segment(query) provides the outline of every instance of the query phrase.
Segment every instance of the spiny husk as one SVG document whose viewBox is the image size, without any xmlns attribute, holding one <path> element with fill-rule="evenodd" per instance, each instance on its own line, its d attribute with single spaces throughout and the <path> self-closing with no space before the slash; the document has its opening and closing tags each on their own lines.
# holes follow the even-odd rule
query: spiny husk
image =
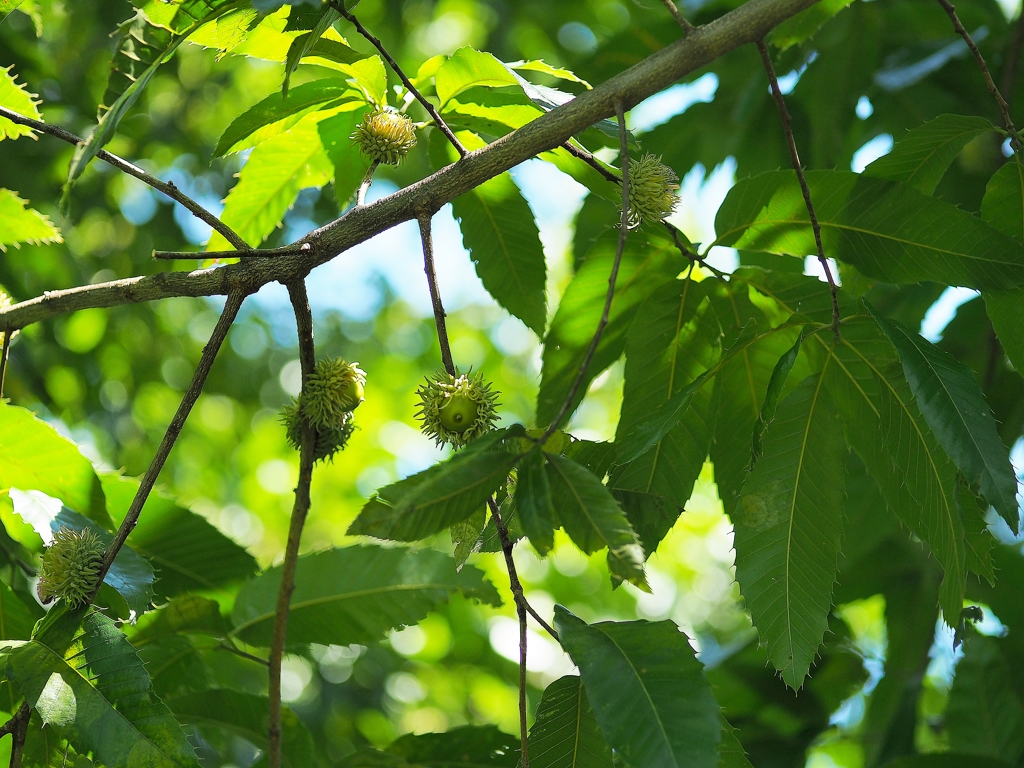
<svg viewBox="0 0 1024 768">
<path fill-rule="evenodd" d="M 498 393 L 492 392 L 490 384 L 485 381 L 481 373 L 453 376 L 445 372 L 440 372 L 426 379 L 417 391 L 420 402 L 416 417 L 422 421 L 421 429 L 425 434 L 434 439 L 438 446 L 445 444 L 460 448 L 480 436 L 492 430 L 497 419 L 496 408 Z M 441 419 L 441 411 L 457 396 L 466 397 L 475 404 L 477 413 L 474 420 L 460 432 L 446 428 Z"/>
<path fill-rule="evenodd" d="M 630 228 L 635 228 L 644 223 L 657 223 L 671 214 L 680 200 L 676 194 L 679 189 L 678 178 L 673 170 L 662 163 L 660 156 L 646 154 L 639 160 L 629 160 L 629 208 L 627 220 Z"/>
<path fill-rule="evenodd" d="M 351 412 L 344 412 L 339 421 L 332 425 L 319 428 L 315 426 L 316 438 L 314 446 L 314 461 L 330 460 L 338 452 L 344 449 L 348 441 L 355 430 L 354 417 Z M 283 409 L 282 421 L 286 427 L 286 439 L 290 446 L 296 450 L 300 450 L 302 437 L 301 396 Z"/>
<path fill-rule="evenodd" d="M 44 604 L 61 597 L 74 609 L 86 603 L 97 585 L 105 551 L 105 546 L 96 534 L 89 529 L 78 530 L 67 526 L 61 526 L 54 535 L 53 541 L 43 554 L 37 589 L 38 596 Z"/>
<path fill-rule="evenodd" d="M 340 429 L 344 423 L 345 415 L 351 412 L 363 401 L 362 389 L 366 381 L 365 373 L 358 367 L 358 363 L 350 363 L 338 358 L 325 358 L 317 363 L 314 370 L 303 384 L 302 412 L 306 419 L 319 430 L 323 431 Z"/>
<path fill-rule="evenodd" d="M 386 107 L 379 107 L 367 112 L 351 137 L 360 146 L 360 151 L 372 161 L 377 163 L 395 165 L 399 164 L 417 143 L 414 124 L 408 117 Z"/>
</svg>

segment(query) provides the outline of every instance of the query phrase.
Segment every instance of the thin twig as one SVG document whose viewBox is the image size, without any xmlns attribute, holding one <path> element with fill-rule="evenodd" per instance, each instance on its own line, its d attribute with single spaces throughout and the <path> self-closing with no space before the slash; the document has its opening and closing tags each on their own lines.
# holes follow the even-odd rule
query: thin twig
<svg viewBox="0 0 1024 768">
<path fill-rule="evenodd" d="M 270 768 L 281 768 L 282 761 L 281 696 L 281 671 L 291 599 L 295 584 L 295 576 L 302 532 L 310 506 L 310 490 L 314 463 L 315 429 L 306 419 L 302 419 L 299 472 L 284 559 L 276 608 L 269 662 L 269 740 L 268 751 Z M 316 365 L 312 316 L 304 280 L 299 280 L 287 285 L 296 320 L 299 346 L 299 357 L 304 388 Z"/>
<path fill-rule="evenodd" d="M 696 264 L 713 273 L 717 278 L 722 279 L 727 277 L 726 273 L 710 264 L 698 254 L 686 247 L 679 237 L 680 232 L 676 226 L 666 220 L 662 220 L 662 222 L 672 237 L 675 245 L 682 255 L 686 258 L 690 260 L 691 264 Z"/>
<path fill-rule="evenodd" d="M 235 293 L 228 296 L 225 306 L 208 342 L 204 348 L 192 380 L 184 395 L 144 476 L 126 515 L 105 554 L 96 588 L 90 598 L 90 603 L 94 598 L 108 570 L 137 523 L 145 503 L 193 407 L 202 393 L 212 366 L 245 297 L 245 293 Z"/>
<path fill-rule="evenodd" d="M 440 115 L 436 108 L 432 105 L 412 83 L 398 64 L 385 48 L 379 39 L 369 32 L 352 13 L 345 9 L 343 5 L 335 1 L 331 0 L 331 6 L 352 24 L 360 34 L 376 48 L 401 80 L 406 88 L 423 106 L 439 128 L 461 157 L 466 157 L 467 151 Z"/>
<path fill-rule="evenodd" d="M 987 87 L 999 106 L 1005 129 L 1011 134 L 1011 143 L 1016 151 L 1020 147 L 1020 141 L 1010 115 L 1008 104 L 995 84 L 985 60 L 973 39 L 962 23 L 955 11 L 955 6 L 948 0 L 937 0 L 949 17 L 955 30 L 965 42 L 972 53 L 983 75 Z"/>
<path fill-rule="evenodd" d="M 618 184 L 621 183 L 621 177 L 608 168 L 597 159 L 593 154 L 569 141 L 562 145 L 566 150 L 575 157 L 585 162 L 596 170 L 607 180 Z"/>
<path fill-rule="evenodd" d="M 2 399 L 4 390 L 4 386 L 6 371 L 9 355 L 11 340 L 13 332 L 2 333 L 3 339 L 2 349 L 0 349 L 0 399 Z"/>
<path fill-rule="evenodd" d="M 365 205 L 366 196 L 373 180 L 373 176 L 375 171 L 378 166 L 378 162 L 374 160 L 368 168 L 358 189 L 356 207 Z"/>
<path fill-rule="evenodd" d="M 789 149 L 792 166 L 797 176 L 812 227 L 817 251 L 817 257 L 823 269 L 830 287 L 833 317 L 833 332 L 837 342 L 840 332 L 840 316 L 838 300 L 838 288 L 824 253 L 820 227 L 811 198 L 810 191 L 802 167 L 792 128 L 791 119 L 773 67 L 767 47 L 763 39 L 756 42 L 764 67 L 769 79 L 771 92 L 776 104 Z"/>
<path fill-rule="evenodd" d="M 21 768 L 22 758 L 31 712 L 30 706 L 26 700 L 19 708 L 9 722 L 11 726 L 9 732 L 12 736 L 12 743 L 10 761 L 10 768 Z"/>
<path fill-rule="evenodd" d="M 232 245 L 241 250 L 249 250 L 249 246 L 241 237 L 212 213 L 182 192 L 171 182 L 165 182 L 155 177 L 133 164 L 105 150 L 100 150 L 97 156 L 116 168 L 140 180 L 179 203 L 197 218 L 203 221 L 225 237 Z M 0 116 L 16 123 L 53 136 L 73 145 L 84 143 L 83 139 L 59 127 L 26 117 L 4 107 L 0 107 Z"/>
<path fill-rule="evenodd" d="M 457 372 L 453 360 L 446 324 L 446 315 L 440 295 L 434 264 L 431 225 L 431 215 L 425 212 L 418 217 L 424 258 L 424 268 L 427 278 L 441 353 L 442 361 L 446 371 L 452 376 L 456 376 Z"/>
<path fill-rule="evenodd" d="M 226 651 L 245 659 L 252 661 L 261 665 L 269 667 L 269 661 L 258 656 L 246 652 L 226 642 L 215 647 L 219 650 Z"/>
<path fill-rule="evenodd" d="M 232 258 L 247 259 L 270 258 L 311 254 L 314 250 L 312 243 L 299 243 L 271 249 L 257 250 L 250 249 L 244 250 L 214 251 L 203 252 L 171 251 L 153 251 L 153 258 L 159 260 L 214 260 Z"/>
<path fill-rule="evenodd" d="M 615 256 L 608 281 L 608 288 L 602 313 L 597 328 L 564 403 L 556 416 L 544 434 L 537 442 L 542 446 L 560 426 L 562 421 L 569 412 L 585 377 L 588 368 L 595 354 L 604 330 L 609 321 L 611 307 L 615 292 L 615 287 L 629 229 L 628 217 L 629 207 L 629 177 L 628 132 L 626 128 L 623 101 L 615 100 L 615 111 L 619 126 L 620 140 L 620 164 L 622 176 L 622 207 L 619 238 Z"/>
<path fill-rule="evenodd" d="M 695 27 L 683 16 L 673 0 L 662 0 L 667 9 L 687 35 L 695 31 Z"/>
</svg>

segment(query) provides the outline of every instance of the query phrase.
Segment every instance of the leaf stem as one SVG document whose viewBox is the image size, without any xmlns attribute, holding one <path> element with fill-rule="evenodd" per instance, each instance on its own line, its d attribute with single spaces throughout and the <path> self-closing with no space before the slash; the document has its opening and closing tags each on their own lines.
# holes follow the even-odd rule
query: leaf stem
<svg viewBox="0 0 1024 768">
<path fill-rule="evenodd" d="M 360 207 L 365 205 L 365 199 L 373 180 L 373 176 L 375 171 L 378 166 L 378 162 L 374 160 L 368 168 L 358 189 L 357 194 L 357 199 L 356 206 Z"/>
<path fill-rule="evenodd" d="M 282 768 L 282 730 L 281 671 L 291 599 L 295 586 L 295 577 L 302 532 L 310 506 L 310 490 L 314 463 L 315 429 L 306 419 L 302 419 L 299 473 L 282 570 L 281 583 L 278 595 L 269 661 L 269 705 L 268 752 L 270 768 Z M 304 280 L 298 280 L 287 285 L 296 320 L 303 388 L 315 368 L 315 353 L 312 316 Z"/>
<path fill-rule="evenodd" d="M 403 83 L 408 90 L 425 109 L 434 121 L 436 125 L 456 150 L 461 158 L 467 156 L 467 151 L 443 119 L 437 110 L 412 83 L 398 64 L 385 48 L 380 40 L 367 30 L 352 13 L 345 9 L 343 5 L 335 0 L 331 0 L 331 6 L 346 19 L 353 24 L 358 32 L 377 49 Z"/>
<path fill-rule="evenodd" d="M 243 301 L 247 294 L 238 292 L 229 295 L 224 308 L 211 336 L 203 351 L 192 380 L 182 399 L 146 472 L 124 519 L 106 551 L 96 587 L 89 600 L 94 600 L 106 574 L 119 551 L 136 525 L 146 501 L 191 411 L 203 390 L 212 366 Z"/>
<path fill-rule="evenodd" d="M 626 127 L 623 102 L 616 99 L 614 107 L 619 126 L 620 142 L 620 162 L 622 177 L 622 206 L 619 237 L 616 252 L 608 281 L 608 288 L 602 313 L 597 328 L 564 403 L 553 421 L 538 442 L 543 445 L 547 440 L 560 426 L 562 421 L 570 410 L 598 346 L 604 330 L 608 323 L 618 274 L 629 229 L 628 217 L 629 207 L 629 177 L 628 132 Z"/>
<path fill-rule="evenodd" d="M 833 314 L 833 334 L 838 342 L 840 331 L 840 316 L 838 300 L 838 288 L 824 253 L 820 227 L 801 163 L 792 128 L 791 118 L 777 79 L 766 44 L 763 39 L 756 41 L 763 65 L 770 82 L 771 93 L 777 107 L 789 150 L 792 166 L 797 176 L 812 227 L 817 251 L 817 257 L 824 271 L 830 288 Z"/>
<path fill-rule="evenodd" d="M 685 36 L 695 31 L 695 27 L 683 16 L 674 0 L 662 0 L 663 3 L 680 26 L 684 30 Z"/>
<path fill-rule="evenodd" d="M 236 233 L 211 212 L 185 194 L 172 182 L 165 182 L 148 173 L 137 166 L 101 148 L 97 154 L 98 157 L 121 171 L 138 179 L 182 205 L 197 218 L 206 223 L 223 236 L 234 246 L 240 250 L 250 250 L 249 245 Z M 4 107 L 0 107 L 0 116 L 16 123 L 55 137 L 73 145 L 83 144 L 85 140 L 60 127 L 26 117 Z"/>
</svg>

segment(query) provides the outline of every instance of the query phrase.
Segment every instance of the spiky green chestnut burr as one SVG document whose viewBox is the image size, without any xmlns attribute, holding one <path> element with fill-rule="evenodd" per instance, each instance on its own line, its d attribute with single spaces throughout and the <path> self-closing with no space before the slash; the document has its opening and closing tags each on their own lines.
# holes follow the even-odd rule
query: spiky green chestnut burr
<svg viewBox="0 0 1024 768">
<path fill-rule="evenodd" d="M 344 449 L 355 428 L 354 419 L 352 412 L 344 412 L 341 418 L 337 423 L 324 427 L 313 427 L 316 432 L 316 441 L 314 445 L 314 461 L 330 460 L 338 452 Z M 300 450 L 302 437 L 301 404 L 301 397 L 285 407 L 282 417 L 282 421 L 286 428 L 286 439 L 290 446 L 296 450 Z"/>
<path fill-rule="evenodd" d="M 96 534 L 88 529 L 78 530 L 62 525 L 57 531 L 49 548 L 43 554 L 37 589 L 38 598 L 45 604 L 62 597 L 70 607 L 75 608 L 85 604 L 98 584 L 105 550 L 105 546 Z"/>
<path fill-rule="evenodd" d="M 657 223 L 671 214 L 678 203 L 678 177 L 672 169 L 661 162 L 661 157 L 647 154 L 639 160 L 629 160 L 629 208 L 627 220 L 630 228 L 635 228 L 644 223 Z"/>
<path fill-rule="evenodd" d="M 387 107 L 379 107 L 367 112 L 351 137 L 359 146 L 361 152 L 373 162 L 397 166 L 417 143 L 414 124 L 408 117 Z"/>
<path fill-rule="evenodd" d="M 319 430 L 338 430 L 343 425 L 345 417 L 361 403 L 364 398 L 365 373 L 359 368 L 357 363 L 350 363 L 338 358 L 325 358 L 317 363 L 314 370 L 305 381 L 301 403 L 302 413 L 309 422 Z"/>
<path fill-rule="evenodd" d="M 480 373 L 455 376 L 442 372 L 426 379 L 417 392 L 420 410 L 415 415 L 422 421 L 421 430 L 439 445 L 449 444 L 456 448 L 462 447 L 474 439 L 492 430 L 497 418 L 495 407 L 498 393 L 493 392 Z"/>
</svg>

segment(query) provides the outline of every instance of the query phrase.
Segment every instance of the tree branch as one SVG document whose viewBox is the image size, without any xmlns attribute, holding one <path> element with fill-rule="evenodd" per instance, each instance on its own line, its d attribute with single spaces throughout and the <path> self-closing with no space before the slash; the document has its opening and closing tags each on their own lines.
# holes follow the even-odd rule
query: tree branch
<svg viewBox="0 0 1024 768">
<path fill-rule="evenodd" d="M 7 364 L 8 363 L 11 340 L 13 333 L 9 332 L 1 334 L 3 337 L 2 348 L 0 348 L 0 399 L 2 399 L 3 395 Z"/>
<path fill-rule="evenodd" d="M 21 768 L 22 758 L 31 712 L 29 704 L 26 700 L 8 722 L 0 730 L 0 736 L 9 732 L 12 736 L 12 743 L 10 761 L 10 768 Z"/>
<path fill-rule="evenodd" d="M 1015 151 L 1020 148 L 1020 141 L 1009 112 L 1009 106 L 995 84 L 985 60 L 973 39 L 962 23 L 955 11 L 955 6 L 948 0 L 937 0 L 949 17 L 955 30 L 965 42 L 973 55 L 983 75 L 987 88 L 995 99 L 1000 110 L 1005 128 L 1011 135 L 1011 142 Z"/>
<path fill-rule="evenodd" d="M 683 16 L 674 0 L 662 0 L 663 3 L 677 22 L 687 35 L 695 31 L 695 27 Z"/>
<path fill-rule="evenodd" d="M 424 257 L 424 270 L 426 274 L 443 365 L 450 376 L 457 376 L 457 371 L 454 364 L 446 324 L 446 315 L 440 295 L 434 266 L 431 223 L 431 218 L 430 214 L 425 213 L 418 218 Z"/>
<path fill-rule="evenodd" d="M 435 124 L 456 150 L 460 157 L 466 157 L 467 151 L 440 115 L 436 108 L 432 105 L 412 83 L 398 64 L 385 48 L 379 39 L 370 33 L 358 20 L 352 13 L 345 9 L 344 5 L 335 1 L 331 0 L 330 4 L 336 11 L 353 24 L 358 32 L 377 49 L 403 83 L 408 90 L 425 109 L 434 121 Z"/>
<path fill-rule="evenodd" d="M 300 447 L 300 467 L 278 595 L 269 661 L 269 695 L 270 703 L 268 756 L 270 768 L 282 768 L 281 691 L 281 672 L 291 598 L 295 585 L 295 576 L 302 532 L 310 506 L 310 491 L 314 462 L 316 432 L 313 426 L 303 417 Z M 299 345 L 299 356 L 304 388 L 316 365 L 313 332 L 313 321 L 304 280 L 298 280 L 287 285 L 296 320 Z"/>
<path fill-rule="evenodd" d="M 756 41 L 763 65 L 769 79 L 771 92 L 777 107 L 789 150 L 792 166 L 797 176 L 812 227 L 817 251 L 817 257 L 824 271 L 830 288 L 833 317 L 833 333 L 838 342 L 840 331 L 840 315 L 838 301 L 838 289 L 824 252 L 820 227 L 812 201 L 809 188 L 804 174 L 792 129 L 791 118 L 782 95 L 767 47 L 763 40 Z"/>
<path fill-rule="evenodd" d="M 79 309 L 114 306 L 177 296 L 223 295 L 239 289 L 251 293 L 270 281 L 288 283 L 350 248 L 402 222 L 418 218 L 422 211 L 434 212 L 453 199 L 530 158 L 560 146 L 587 127 L 614 114 L 616 100 L 626 109 L 741 45 L 756 41 L 778 24 L 813 4 L 818 0 L 752 0 L 713 21 L 597 87 L 544 114 L 537 119 L 425 179 L 367 205 L 354 208 L 335 221 L 310 233 L 301 242 L 313 245 L 313 256 L 250 259 L 243 263 L 192 272 L 171 272 L 49 293 L 0 311 L 0 331 L 16 329 Z"/>
<path fill-rule="evenodd" d="M 236 233 L 212 213 L 183 193 L 171 182 L 165 182 L 155 177 L 133 164 L 105 150 L 100 150 L 97 156 L 116 168 L 138 179 L 182 205 L 197 218 L 203 221 L 226 238 L 232 245 L 241 250 L 250 250 L 248 244 Z M 83 139 L 59 127 L 26 117 L 4 107 L 0 107 L 0 116 L 20 125 L 27 126 L 37 131 L 53 136 L 73 145 L 84 143 Z"/>
<path fill-rule="evenodd" d="M 313 254 L 313 246 L 308 243 L 288 245 L 271 249 L 256 250 L 252 249 L 223 251 L 153 251 L 153 258 L 159 260 L 213 260 L 231 258 L 250 259 Z"/>
<path fill-rule="evenodd" d="M 233 293 L 228 296 L 225 306 L 210 338 L 203 350 L 199 364 L 178 408 L 168 427 L 153 459 L 142 479 L 127 513 L 105 554 L 96 587 L 91 596 L 89 602 L 93 600 L 116 556 L 136 525 L 146 501 L 191 411 L 203 390 L 208 376 L 219 351 L 246 295 L 242 293 Z"/>
<path fill-rule="evenodd" d="M 611 304 L 614 298 L 615 287 L 629 229 L 629 174 L 628 133 L 625 122 L 625 112 L 622 102 L 616 102 L 615 111 L 619 126 L 622 203 L 619 238 L 615 255 L 608 281 L 608 288 L 602 313 L 597 328 L 564 403 L 544 434 L 538 441 L 540 445 L 544 445 L 549 437 L 560 427 L 562 421 L 571 409 L 609 320 Z"/>
</svg>

